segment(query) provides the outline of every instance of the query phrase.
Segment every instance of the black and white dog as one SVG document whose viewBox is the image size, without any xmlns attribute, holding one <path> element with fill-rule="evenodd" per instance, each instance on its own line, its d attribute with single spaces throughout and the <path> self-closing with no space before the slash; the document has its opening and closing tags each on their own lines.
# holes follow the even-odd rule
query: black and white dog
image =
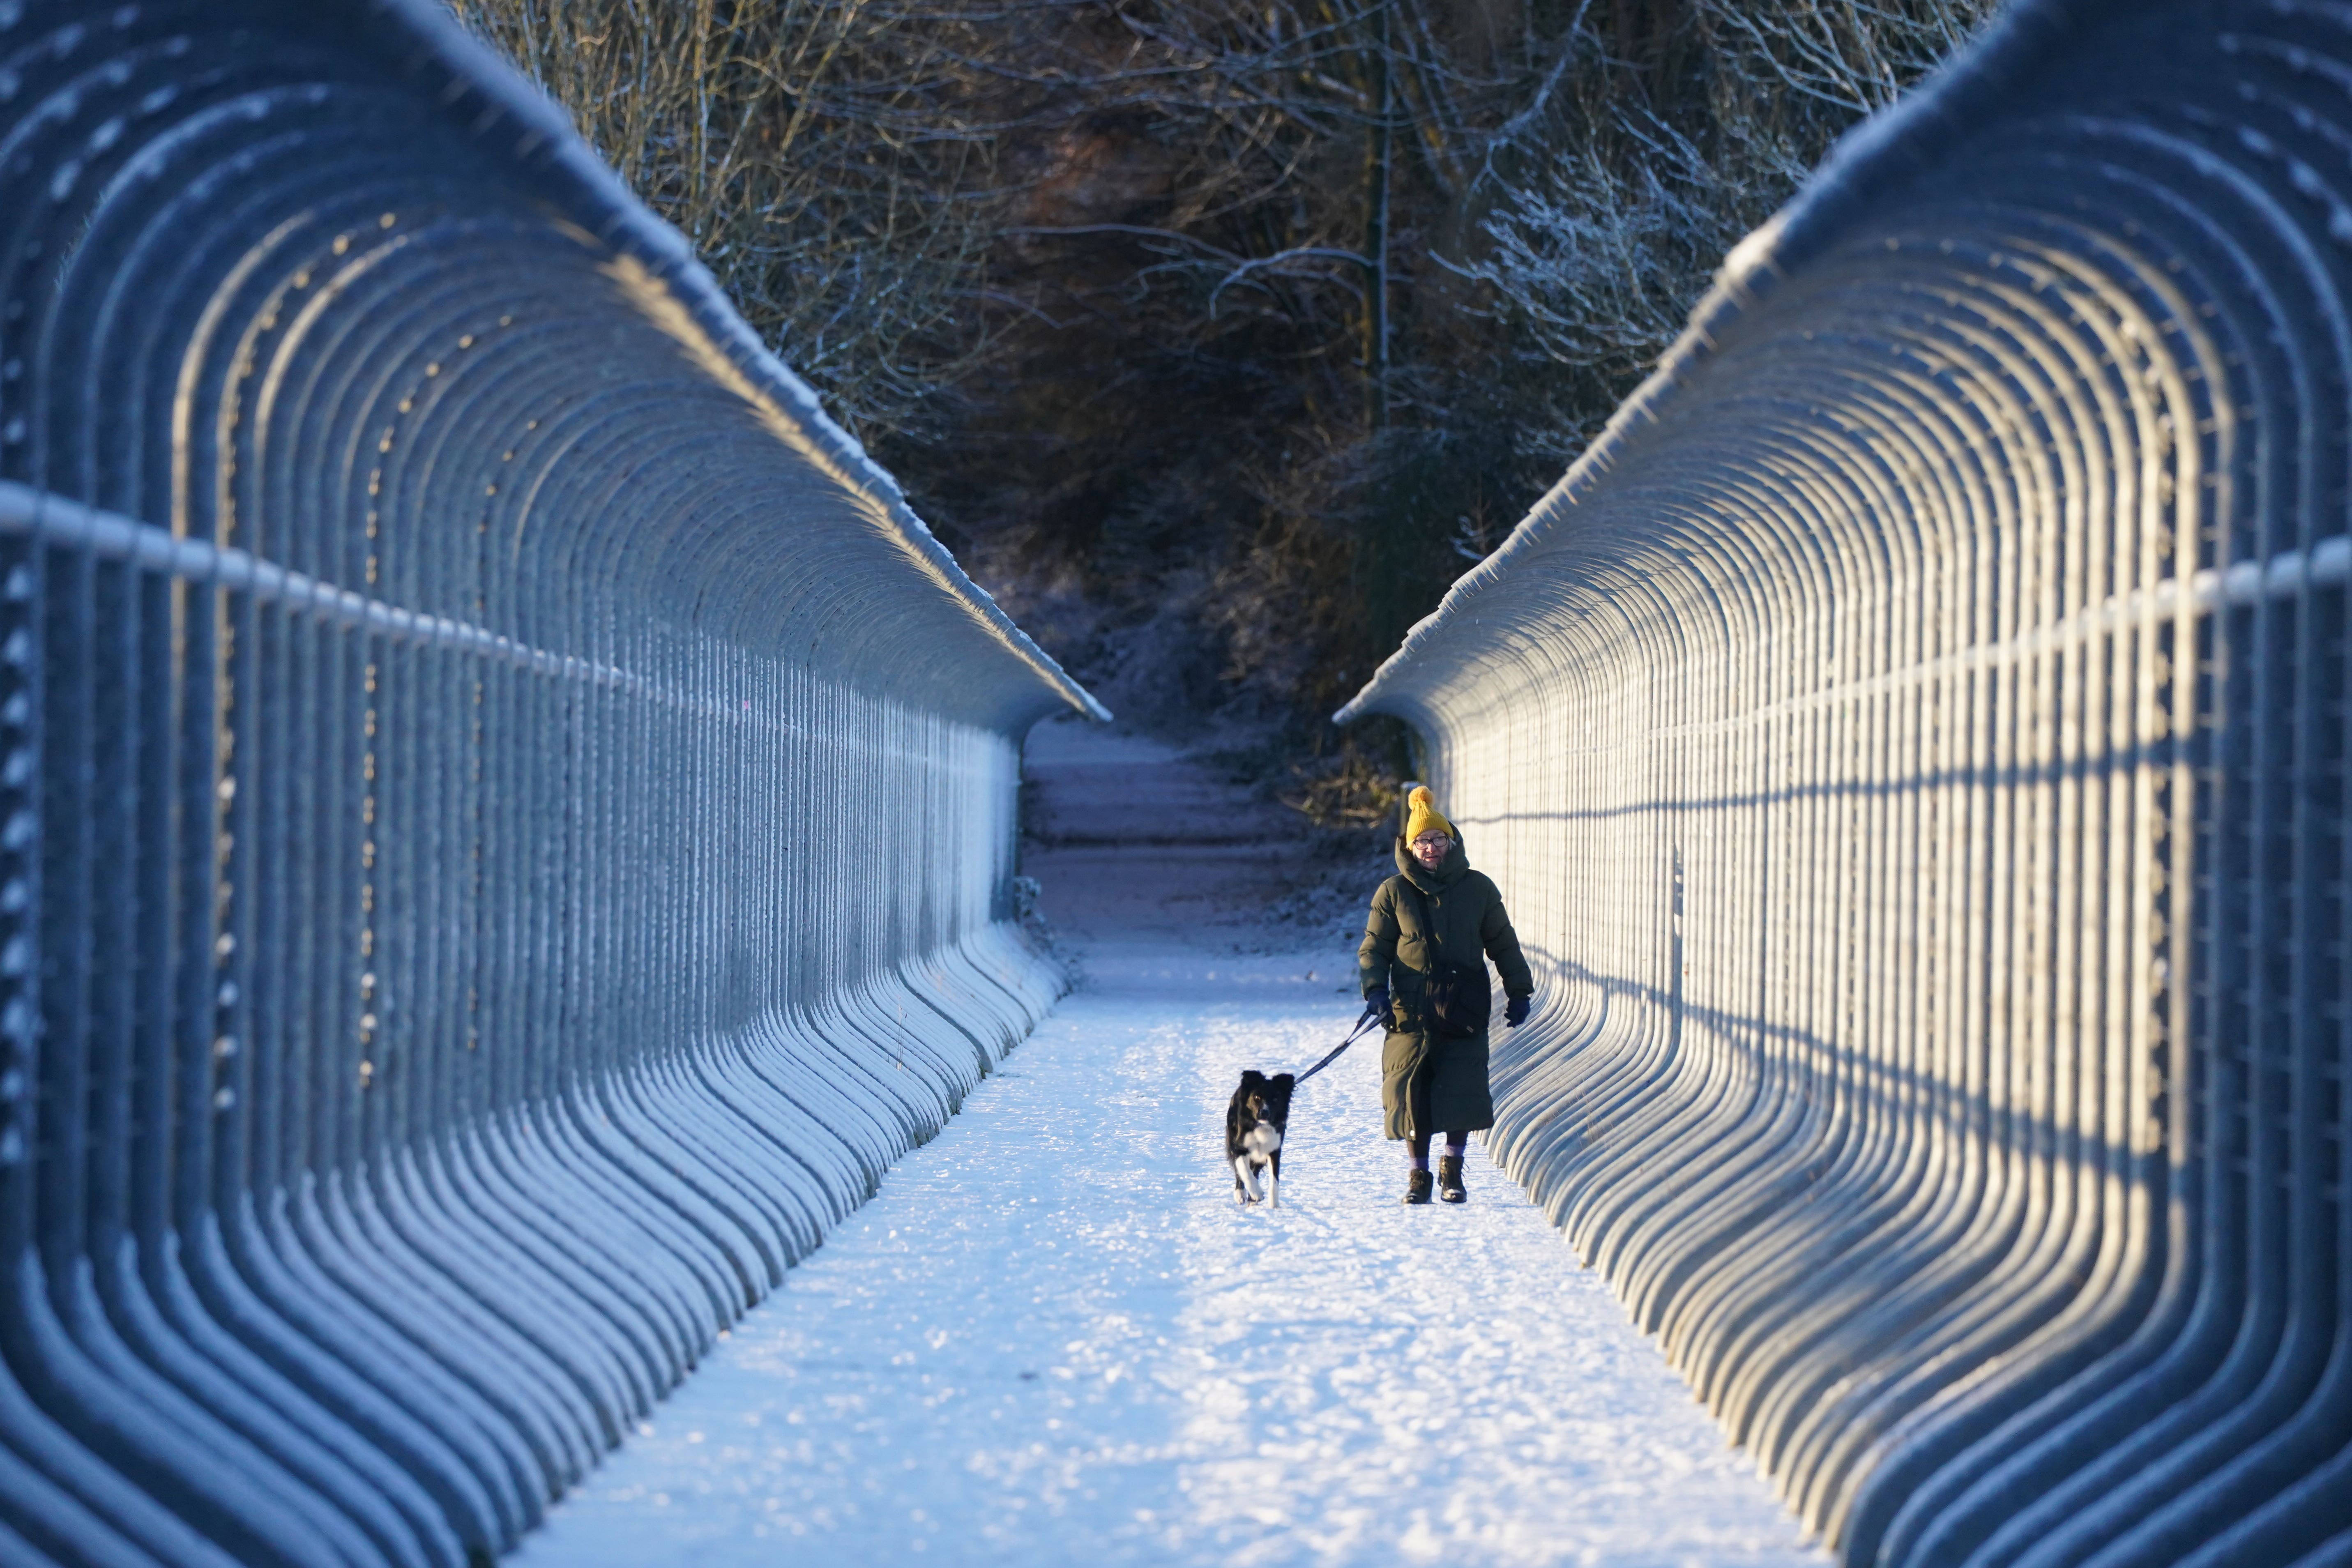
<svg viewBox="0 0 2352 1568">
<path fill-rule="evenodd" d="M 1244 1071 L 1228 1107 L 1225 1152 L 1234 1175 L 1237 1202 L 1245 1205 L 1264 1199 L 1270 1207 L 1277 1207 L 1281 1153 L 1295 1078 L 1287 1072 L 1269 1078 L 1254 1069 Z M 1257 1177 L 1262 1170 L 1265 1184 L 1261 1194 Z"/>
</svg>

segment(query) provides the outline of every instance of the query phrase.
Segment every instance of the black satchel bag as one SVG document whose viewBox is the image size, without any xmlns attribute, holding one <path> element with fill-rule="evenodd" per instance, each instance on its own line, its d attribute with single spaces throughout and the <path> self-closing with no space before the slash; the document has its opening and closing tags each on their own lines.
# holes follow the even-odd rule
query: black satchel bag
<svg viewBox="0 0 2352 1568">
<path fill-rule="evenodd" d="M 1471 965 L 1447 960 L 1439 950 L 1433 907 L 1425 892 L 1407 879 L 1407 883 L 1420 899 L 1433 961 L 1424 986 L 1424 1016 L 1430 1033 L 1445 1037 L 1473 1037 L 1487 1030 L 1491 1016 L 1491 985 L 1484 959 Z"/>
</svg>

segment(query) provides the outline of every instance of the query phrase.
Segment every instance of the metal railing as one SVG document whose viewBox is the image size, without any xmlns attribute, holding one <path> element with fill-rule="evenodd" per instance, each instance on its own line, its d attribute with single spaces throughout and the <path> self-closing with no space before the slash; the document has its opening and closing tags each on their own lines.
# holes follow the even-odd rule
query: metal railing
<svg viewBox="0 0 2352 1568">
<path fill-rule="evenodd" d="M 117 6 L 0 0 L 0 1560 L 11 1564 L 462 1564 L 507 1547 L 1027 1030 L 1061 985 L 1011 921 L 1019 735 L 1046 711 L 1098 709 L 967 581 L 877 469 L 736 319 L 677 238 L 635 204 L 541 100 L 424 0 L 209 0 Z"/>
<path fill-rule="evenodd" d="M 1474 860 L 1497 876 L 1542 979 L 1543 1020 L 1501 1047 L 1495 1147 L 1812 1528 L 1856 1564 L 2284 1564 L 2352 1562 L 2352 1246 L 2347 1196 L 2347 437 L 2352 437 L 2352 5 L 2023 0 L 1937 81 L 1848 141 L 1793 206 L 1735 253 L 1681 344 L 1503 548 L 1464 579 L 1346 710 L 1405 716 Z"/>
</svg>

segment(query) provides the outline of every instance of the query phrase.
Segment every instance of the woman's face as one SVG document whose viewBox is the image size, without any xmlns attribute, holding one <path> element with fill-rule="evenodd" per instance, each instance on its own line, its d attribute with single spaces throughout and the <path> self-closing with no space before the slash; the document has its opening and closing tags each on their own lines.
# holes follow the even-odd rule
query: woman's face
<svg viewBox="0 0 2352 1568">
<path fill-rule="evenodd" d="M 1442 863 L 1452 845 L 1450 836 L 1440 832 L 1427 832 L 1413 839 L 1410 847 L 1416 859 L 1426 868 L 1434 869 Z"/>
</svg>

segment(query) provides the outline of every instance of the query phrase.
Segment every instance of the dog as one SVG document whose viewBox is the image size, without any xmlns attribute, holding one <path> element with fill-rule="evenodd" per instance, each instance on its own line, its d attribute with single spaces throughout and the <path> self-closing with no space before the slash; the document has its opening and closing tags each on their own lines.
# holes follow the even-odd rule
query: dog
<svg viewBox="0 0 2352 1568">
<path fill-rule="evenodd" d="M 1278 1207 L 1278 1187 L 1282 1150 L 1295 1077 L 1286 1072 L 1270 1078 L 1254 1069 L 1244 1071 L 1227 1109 L 1226 1155 L 1234 1175 L 1237 1202 L 1244 1206 L 1263 1200 L 1271 1207 Z M 1264 1194 L 1259 1191 L 1258 1173 L 1264 1172 Z"/>
</svg>

